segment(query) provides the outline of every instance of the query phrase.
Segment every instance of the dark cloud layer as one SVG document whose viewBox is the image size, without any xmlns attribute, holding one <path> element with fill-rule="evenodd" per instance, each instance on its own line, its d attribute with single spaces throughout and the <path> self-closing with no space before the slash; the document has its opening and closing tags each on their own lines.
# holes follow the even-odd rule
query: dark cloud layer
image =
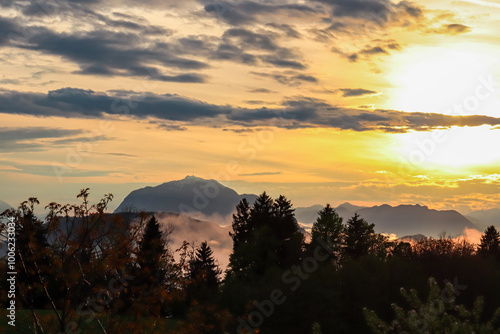
<svg viewBox="0 0 500 334">
<path fill-rule="evenodd" d="M 23 114 L 46 117 L 51 116 L 81 118 L 105 117 L 107 115 L 124 115 L 134 118 L 152 118 L 161 121 L 177 121 L 182 123 L 161 126 L 167 130 L 185 130 L 184 126 L 201 124 L 219 126 L 237 125 L 247 127 L 272 126 L 287 128 L 320 127 L 328 127 L 347 130 L 362 131 L 406 132 L 410 130 L 423 131 L 454 126 L 474 126 L 487 125 L 496 126 L 500 125 L 500 118 L 479 115 L 465 116 L 451 116 L 439 114 L 388 110 L 380 110 L 368 111 L 360 109 L 351 109 L 333 106 L 321 100 L 305 97 L 284 100 L 279 108 L 258 108 L 254 109 L 215 105 L 170 94 L 144 94 L 122 91 L 115 91 L 108 93 L 102 93 L 72 88 L 64 88 L 43 94 L 37 93 L 23 93 L 12 91 L 3 91 L 0 95 L 0 112 L 10 114 Z"/>
<path fill-rule="evenodd" d="M 342 97 L 357 97 L 361 96 L 377 94 L 377 92 L 375 91 L 364 89 L 358 88 L 356 89 L 344 88 L 339 90 L 342 92 Z"/>
<path fill-rule="evenodd" d="M 0 152 L 33 151 L 47 149 L 47 142 L 49 142 L 51 147 L 59 145 L 66 145 L 70 142 L 75 141 L 82 142 L 82 137 L 70 138 L 73 136 L 77 136 L 82 134 L 83 130 L 71 130 L 54 128 L 36 127 L 29 128 L 0 128 Z"/>
<path fill-rule="evenodd" d="M 206 13 L 231 25 L 236 26 L 242 26 L 252 24 L 258 22 L 260 17 L 268 17 L 274 15 L 283 14 L 290 17 L 297 17 L 311 15 L 322 11 L 322 10 L 303 4 L 279 3 L 252 1 L 228 1 L 200 0 L 200 2 L 204 4 L 204 9 Z"/>
</svg>

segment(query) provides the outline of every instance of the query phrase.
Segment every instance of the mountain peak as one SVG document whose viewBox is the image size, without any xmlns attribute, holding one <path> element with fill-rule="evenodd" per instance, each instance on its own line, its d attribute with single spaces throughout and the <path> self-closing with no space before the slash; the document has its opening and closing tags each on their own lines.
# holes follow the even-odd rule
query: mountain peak
<svg viewBox="0 0 500 334">
<path fill-rule="evenodd" d="M 204 179 L 203 179 L 194 175 L 188 175 L 182 180 L 189 181 L 209 181 Z"/>
<path fill-rule="evenodd" d="M 348 202 L 346 202 L 341 204 L 337 207 L 337 209 L 341 208 L 345 209 L 350 212 L 356 212 L 356 211 L 361 209 L 365 207 L 354 205 Z"/>
<path fill-rule="evenodd" d="M 1 213 L 6 210 L 8 209 L 12 209 L 13 207 L 7 203 L 1 200 L 0 201 L 0 213 Z"/>
<path fill-rule="evenodd" d="M 257 196 L 248 194 L 240 195 L 232 189 L 224 186 L 215 180 L 207 180 L 191 175 L 187 175 L 184 179 L 167 182 L 157 186 L 152 187 L 150 186 L 132 191 L 117 208 L 116 212 L 136 211 L 181 213 L 190 212 L 199 212 L 207 215 L 218 214 L 225 216 L 232 213 L 242 198 L 246 198 L 250 203 L 254 202 Z"/>
</svg>

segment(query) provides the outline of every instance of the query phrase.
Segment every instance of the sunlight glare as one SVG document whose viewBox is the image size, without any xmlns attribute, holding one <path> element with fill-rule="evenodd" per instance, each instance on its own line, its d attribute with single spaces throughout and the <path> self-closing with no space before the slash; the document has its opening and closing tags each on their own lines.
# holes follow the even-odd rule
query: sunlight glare
<svg viewBox="0 0 500 334">
<path fill-rule="evenodd" d="M 493 148 L 500 140 L 500 131 L 491 129 L 488 125 L 478 127 L 454 127 L 450 129 L 440 130 L 436 130 L 428 132 L 412 132 L 396 135 L 401 156 L 404 162 L 408 163 L 416 167 L 427 169 L 437 169 L 447 172 L 460 172 L 470 167 L 491 165 L 500 161 L 500 151 Z"/>
<path fill-rule="evenodd" d="M 451 115 L 477 114 L 499 116 L 500 104 L 498 87 L 493 89 L 493 93 L 489 95 L 486 87 L 480 88 L 480 92 L 489 97 L 481 100 L 479 105 L 468 107 L 463 106 L 467 103 L 467 98 L 476 94 L 479 85 L 483 85 L 483 79 L 492 78 L 494 82 L 499 80 L 497 69 L 498 59 L 490 52 L 476 48 L 472 45 L 466 45 L 452 49 L 431 47 L 421 47 L 410 49 L 405 54 L 395 55 L 392 64 L 392 70 L 388 77 L 390 82 L 395 88 L 391 104 L 393 108 L 409 112 L 426 112 L 441 113 Z M 460 112 L 456 105 L 462 106 Z"/>
</svg>

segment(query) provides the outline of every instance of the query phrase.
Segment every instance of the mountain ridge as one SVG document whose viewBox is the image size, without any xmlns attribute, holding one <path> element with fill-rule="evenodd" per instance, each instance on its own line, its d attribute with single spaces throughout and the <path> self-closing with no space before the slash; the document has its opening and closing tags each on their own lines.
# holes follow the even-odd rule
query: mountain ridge
<svg viewBox="0 0 500 334">
<path fill-rule="evenodd" d="M 208 217 L 214 215 L 230 218 L 230 214 L 234 212 L 236 206 L 242 198 L 247 198 L 251 205 L 258 196 L 251 194 L 239 194 L 234 190 L 221 184 L 215 180 L 206 180 L 189 174 L 184 179 L 166 182 L 156 186 L 149 186 L 132 191 L 117 208 L 115 212 L 139 211 L 181 213 L 200 213 Z M 338 214 L 346 221 L 356 213 L 369 222 L 375 224 L 375 232 L 380 233 L 386 233 L 400 235 L 412 235 L 423 234 L 429 236 L 437 236 L 445 232 L 451 236 L 462 235 L 466 229 L 478 229 L 476 225 L 455 210 L 435 210 L 419 204 L 402 204 L 395 206 L 384 204 L 368 207 L 360 206 L 345 202 L 335 208 Z M 312 225 L 316 219 L 319 211 L 323 209 L 322 205 L 317 204 L 312 206 L 295 208 L 295 215 L 298 222 L 305 225 Z"/>
<path fill-rule="evenodd" d="M 186 213 L 199 212 L 208 215 L 219 214 L 223 216 L 227 216 L 233 212 L 235 207 L 241 199 L 246 198 L 251 204 L 258 196 L 251 194 L 238 194 L 236 191 L 221 184 L 215 180 L 207 180 L 194 176 L 188 175 L 183 179 L 163 183 L 157 186 L 147 186 L 130 192 L 114 212 L 140 211 Z"/>
</svg>

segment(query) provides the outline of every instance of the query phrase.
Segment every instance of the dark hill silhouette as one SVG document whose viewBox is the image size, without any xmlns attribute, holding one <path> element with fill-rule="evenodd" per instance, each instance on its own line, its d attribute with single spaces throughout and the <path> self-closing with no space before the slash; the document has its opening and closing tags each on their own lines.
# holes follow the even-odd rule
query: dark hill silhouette
<svg viewBox="0 0 500 334">
<path fill-rule="evenodd" d="M 214 180 L 207 180 L 193 176 L 187 176 L 183 180 L 173 181 L 161 184 L 155 187 L 150 186 L 132 191 L 117 208 L 115 212 L 139 211 L 185 213 L 200 212 L 206 215 L 220 214 L 222 216 L 226 216 L 230 214 L 234 211 L 236 206 L 242 198 L 246 198 L 251 205 L 258 196 L 250 194 L 246 194 L 240 195 L 233 190 L 225 186 Z"/>
</svg>

